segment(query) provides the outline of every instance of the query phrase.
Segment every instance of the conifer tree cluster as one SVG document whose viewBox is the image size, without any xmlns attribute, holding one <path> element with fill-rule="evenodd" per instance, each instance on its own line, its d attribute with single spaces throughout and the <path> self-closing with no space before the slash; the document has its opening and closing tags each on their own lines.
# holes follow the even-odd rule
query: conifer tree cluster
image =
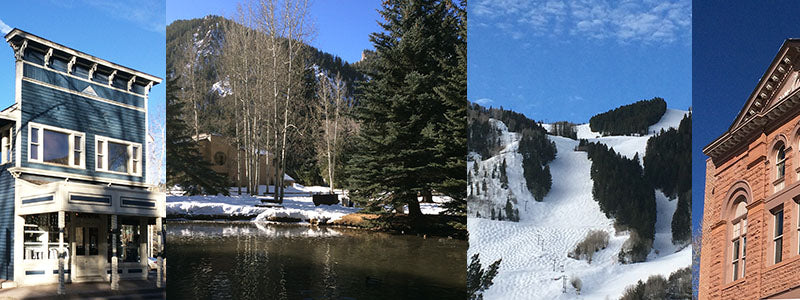
<svg viewBox="0 0 800 300">
<path fill-rule="evenodd" d="M 550 134 L 564 137 L 572 139 L 577 141 L 577 133 L 576 124 L 566 121 L 559 121 L 554 123 L 553 123 L 551 128 L 549 132 Z"/>
<path fill-rule="evenodd" d="M 185 102 L 179 100 L 176 94 L 180 89 L 176 79 L 168 80 L 166 95 L 167 108 L 166 115 L 166 124 L 169 129 L 166 134 L 166 158 L 168 162 L 167 167 L 167 186 L 179 186 L 190 195 L 203 194 L 215 195 L 220 194 L 228 195 L 227 186 L 230 186 L 227 178 L 211 170 L 209 162 L 203 160 L 196 143 L 191 137 L 190 128 L 180 117 L 183 113 Z"/>
<path fill-rule="evenodd" d="M 458 4 L 445 0 L 422 0 L 410 1 L 388 0 L 382 3 L 382 31 L 369 35 L 376 51 L 366 70 L 368 80 L 356 86 L 358 103 L 354 115 L 360 126 L 356 149 L 348 161 L 349 184 L 355 200 L 374 207 L 407 205 L 411 217 L 422 216 L 417 196 L 435 191 L 443 193 L 455 199 L 450 211 L 464 213 L 466 209 L 466 174 L 463 169 L 466 164 L 466 152 L 463 146 L 466 142 L 466 17 L 464 2 Z"/>
<path fill-rule="evenodd" d="M 618 225 L 626 226 L 635 231 L 643 244 L 651 243 L 654 238 L 654 228 L 656 220 L 656 205 L 653 187 L 645 178 L 637 154 L 633 159 L 629 159 L 603 144 L 599 143 L 590 143 L 585 140 L 581 140 L 578 146 L 587 149 L 588 157 L 592 160 L 591 177 L 594 183 L 592 192 L 594 199 L 599 202 L 601 210 L 609 217 L 613 217 Z M 650 245 L 641 251 L 649 252 Z"/>
<path fill-rule="evenodd" d="M 534 197 L 535 201 L 542 201 L 552 187 L 552 178 L 548 163 L 555 159 L 555 145 L 545 137 L 541 137 L 528 130 L 523 130 L 522 138 L 519 143 L 519 152 L 523 157 L 523 175 L 526 181 L 527 187 Z"/>
<path fill-rule="evenodd" d="M 689 242 L 691 235 L 691 145 L 692 141 L 691 122 L 691 115 L 687 115 L 681 120 L 679 128 L 661 132 L 648 140 L 644 162 L 644 168 L 645 176 L 655 188 L 661 189 L 664 194 L 671 198 L 678 197 L 678 204 L 672 220 L 673 243 Z"/>
<path fill-rule="evenodd" d="M 639 134 L 643 135 L 648 133 L 648 127 L 658 122 L 666 111 L 666 104 L 665 99 L 658 97 L 648 100 L 641 100 L 631 104 L 622 106 L 606 112 L 593 116 L 590 120 L 590 127 L 592 131 L 600 133 L 604 135 L 624 135 Z"/>
<path fill-rule="evenodd" d="M 544 197 L 549 191 L 552 185 L 552 179 L 548 163 L 556 158 L 556 145 L 547 138 L 547 132 L 541 125 L 522 114 L 501 108 L 486 108 L 471 102 L 468 113 L 468 151 L 476 153 L 485 158 L 497 155 L 502 148 L 501 137 L 501 132 L 488 121 L 493 119 L 503 122 L 510 132 L 515 132 L 521 135 L 518 150 L 523 157 L 522 168 L 527 187 L 537 201 L 542 201 Z M 506 177 L 504 187 L 508 186 Z M 470 176 L 476 175 L 470 172 Z"/>
</svg>

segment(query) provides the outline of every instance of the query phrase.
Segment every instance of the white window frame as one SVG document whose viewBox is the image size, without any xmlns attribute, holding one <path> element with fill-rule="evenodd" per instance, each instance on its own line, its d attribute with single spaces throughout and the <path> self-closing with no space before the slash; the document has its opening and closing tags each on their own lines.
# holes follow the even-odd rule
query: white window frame
<svg viewBox="0 0 800 300">
<path fill-rule="evenodd" d="M 129 175 L 141 177 L 142 175 L 142 156 L 143 154 L 142 145 L 139 143 L 96 135 L 95 138 L 95 170 L 101 172 L 105 172 L 114 174 Z M 109 155 L 108 150 L 108 143 L 110 142 L 127 145 L 128 160 L 127 167 L 128 172 L 120 172 L 108 170 L 109 165 L 108 160 Z M 101 141 L 103 143 L 102 150 L 102 154 L 96 150 L 99 149 L 98 145 Z M 139 148 L 138 155 L 134 157 L 133 149 L 135 147 Z M 102 167 L 97 163 L 98 161 L 102 161 Z M 136 172 L 133 171 L 135 168 Z"/>
<path fill-rule="evenodd" d="M 2 137 L 2 141 L 0 143 L 0 165 L 1 165 L 13 162 L 13 147 L 14 143 L 13 134 L 14 126 L 8 126 L 7 129 L 2 129 L 3 131 L 7 130 L 8 136 L 6 137 Z"/>
<path fill-rule="evenodd" d="M 745 277 L 746 246 L 747 220 L 746 215 L 740 219 L 733 222 L 734 229 L 733 236 L 731 239 L 732 253 L 731 259 L 732 281 L 735 281 Z M 738 247 L 733 247 L 738 243 Z"/>
<path fill-rule="evenodd" d="M 776 152 L 776 162 L 775 167 L 776 165 L 776 179 L 779 179 L 784 178 L 785 174 L 786 150 L 785 152 L 785 148 L 786 149 L 784 145 L 781 145 Z M 783 158 L 779 158 L 779 156 L 783 151 Z"/>
<path fill-rule="evenodd" d="M 773 217 L 773 263 L 775 264 L 779 263 L 783 261 L 782 248 L 783 250 L 783 238 L 785 230 L 783 222 L 783 217 L 784 210 L 781 208 L 772 213 Z M 778 236 L 777 230 L 778 226 L 778 222 L 780 222 L 782 230 L 781 234 Z M 777 244 L 779 239 L 781 244 L 780 250 L 778 249 Z M 779 213 L 781 217 L 780 220 L 778 219 Z M 780 255 L 780 260 L 777 259 Z"/>
<path fill-rule="evenodd" d="M 85 164 L 86 160 L 85 155 L 86 135 L 82 132 L 47 125 L 30 122 L 28 126 L 28 161 L 42 164 L 55 166 L 81 169 L 85 169 Z M 68 144 L 69 150 L 68 165 L 47 162 L 43 161 L 44 143 L 43 139 L 44 135 L 44 130 L 52 131 L 62 133 L 68 135 Z M 37 135 L 38 144 L 37 159 L 33 159 L 31 153 L 32 139 L 31 139 L 33 128 L 38 129 L 38 137 Z M 74 143 L 74 136 L 81 136 L 81 150 L 76 150 Z M 79 164 L 75 164 L 74 159 L 75 152 L 80 152 L 80 156 L 81 160 Z"/>
</svg>

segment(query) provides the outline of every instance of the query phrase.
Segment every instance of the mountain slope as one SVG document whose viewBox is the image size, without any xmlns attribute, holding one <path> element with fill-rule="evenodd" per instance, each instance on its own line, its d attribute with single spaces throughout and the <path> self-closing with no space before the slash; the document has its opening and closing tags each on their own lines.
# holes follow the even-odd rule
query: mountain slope
<svg viewBox="0 0 800 300">
<path fill-rule="evenodd" d="M 499 154 L 480 162 L 477 175 L 490 177 L 476 178 L 474 183 L 486 179 L 493 201 L 470 207 L 468 226 L 471 241 L 468 255 L 480 253 L 482 260 L 489 262 L 502 258 L 502 263 L 494 285 L 484 294 L 486 299 L 570 299 L 578 297 L 589 299 L 619 298 L 627 286 L 656 273 L 667 276 L 672 272 L 691 264 L 691 247 L 679 249 L 671 243 L 671 221 L 677 201 L 669 199 L 656 190 L 657 215 L 655 241 L 647 262 L 626 265 L 618 262 L 618 253 L 629 236 L 627 232 L 615 233 L 613 219 L 607 218 L 600 210 L 599 204 L 592 198 L 591 162 L 585 152 L 574 151 L 578 141 L 558 136 L 547 136 L 557 145 L 556 159 L 549 164 L 553 179 L 552 189 L 542 202 L 533 201 L 524 188 L 524 179 L 515 177 L 520 168 L 519 154 L 514 151 L 519 138 L 517 133 L 503 131 L 504 148 Z M 649 128 L 650 134 L 645 136 L 620 136 L 598 137 L 588 129 L 588 124 L 578 126 L 578 136 L 608 145 L 627 156 L 644 155 L 647 139 L 663 128 L 677 127 L 684 112 L 677 110 L 668 110 L 659 122 Z M 605 249 L 596 253 L 591 264 L 584 260 L 572 260 L 566 256 L 592 230 L 606 231 L 610 236 L 609 244 Z M 491 205 L 497 206 L 504 204 L 509 195 L 517 201 L 515 207 L 519 209 L 520 223 L 479 218 L 472 208 L 484 209 Z M 504 159 L 507 165 L 508 189 L 503 189 L 498 179 L 492 179 L 488 171 L 498 167 Z M 583 281 L 583 291 L 579 297 L 568 282 L 574 276 Z M 504 130 L 503 123 L 495 120 L 497 129 Z M 565 282 L 566 275 L 567 294 L 561 293 Z"/>
</svg>

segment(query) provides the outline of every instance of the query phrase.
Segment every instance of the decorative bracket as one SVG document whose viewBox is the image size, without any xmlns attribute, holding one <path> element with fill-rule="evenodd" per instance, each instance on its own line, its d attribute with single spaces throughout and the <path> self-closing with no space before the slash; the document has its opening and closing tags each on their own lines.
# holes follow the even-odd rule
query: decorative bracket
<svg viewBox="0 0 800 300">
<path fill-rule="evenodd" d="M 15 59 L 18 61 L 23 59 L 24 57 L 24 53 L 27 47 L 28 43 L 28 41 L 26 40 L 24 40 L 21 46 L 17 48 L 12 45 L 12 49 L 13 47 L 16 52 L 15 53 Z"/>
<path fill-rule="evenodd" d="M 153 84 L 153 82 L 151 81 L 146 85 L 145 89 L 145 93 L 144 93 L 146 97 L 148 96 L 151 88 L 152 88 Z"/>
<path fill-rule="evenodd" d="M 117 70 L 114 70 L 110 75 L 108 79 L 108 83 L 109 87 L 111 84 L 112 86 L 113 80 L 117 72 Z"/>
<path fill-rule="evenodd" d="M 49 66 L 50 64 L 49 62 L 51 57 L 52 57 L 53 52 L 53 48 L 49 48 L 47 53 L 46 54 L 44 58 L 44 64 L 45 66 Z"/>
<path fill-rule="evenodd" d="M 128 81 L 127 88 L 128 91 L 131 91 L 133 85 L 136 80 L 136 76 L 132 76 L 130 80 Z"/>
<path fill-rule="evenodd" d="M 94 79 L 93 78 L 93 76 L 97 69 L 98 65 L 97 63 L 94 63 L 89 71 L 88 78 L 90 80 Z"/>
<path fill-rule="evenodd" d="M 68 74 L 72 74 L 72 69 L 76 61 L 76 56 L 72 56 L 72 57 L 68 64 L 67 68 L 67 72 Z"/>
</svg>

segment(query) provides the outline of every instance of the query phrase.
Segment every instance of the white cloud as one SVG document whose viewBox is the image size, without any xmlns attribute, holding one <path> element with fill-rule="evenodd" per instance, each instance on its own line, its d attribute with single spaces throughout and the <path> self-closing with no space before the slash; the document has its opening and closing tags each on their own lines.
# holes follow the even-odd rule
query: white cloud
<svg viewBox="0 0 800 300">
<path fill-rule="evenodd" d="M 615 40 L 622 44 L 634 43 L 638 42 L 648 44 L 668 44 L 680 42 L 690 46 L 691 38 L 691 0 L 669 0 L 664 2 L 649 0 L 610 1 L 602 0 L 578 0 L 565 2 L 561 0 L 544 0 L 524 1 L 502 0 L 476 0 L 470 11 L 471 21 L 492 24 L 503 34 L 515 39 L 531 36 L 550 36 L 556 38 L 563 38 L 567 35 L 592 40 Z"/>
<path fill-rule="evenodd" d="M 486 106 L 489 105 L 494 102 L 492 99 L 486 98 L 482 98 L 475 101 L 474 102 L 480 105 Z"/>
<path fill-rule="evenodd" d="M 6 24 L 0 19 L 0 34 L 1 32 L 3 36 L 4 35 L 11 31 L 12 29 L 13 28 Z"/>
<path fill-rule="evenodd" d="M 166 25 L 166 2 L 163 0 L 141 0 L 137 1 L 129 0 L 122 1 L 106 0 L 85 0 L 86 4 L 107 12 L 113 16 L 130 22 L 143 29 L 154 32 L 165 33 Z"/>
</svg>

